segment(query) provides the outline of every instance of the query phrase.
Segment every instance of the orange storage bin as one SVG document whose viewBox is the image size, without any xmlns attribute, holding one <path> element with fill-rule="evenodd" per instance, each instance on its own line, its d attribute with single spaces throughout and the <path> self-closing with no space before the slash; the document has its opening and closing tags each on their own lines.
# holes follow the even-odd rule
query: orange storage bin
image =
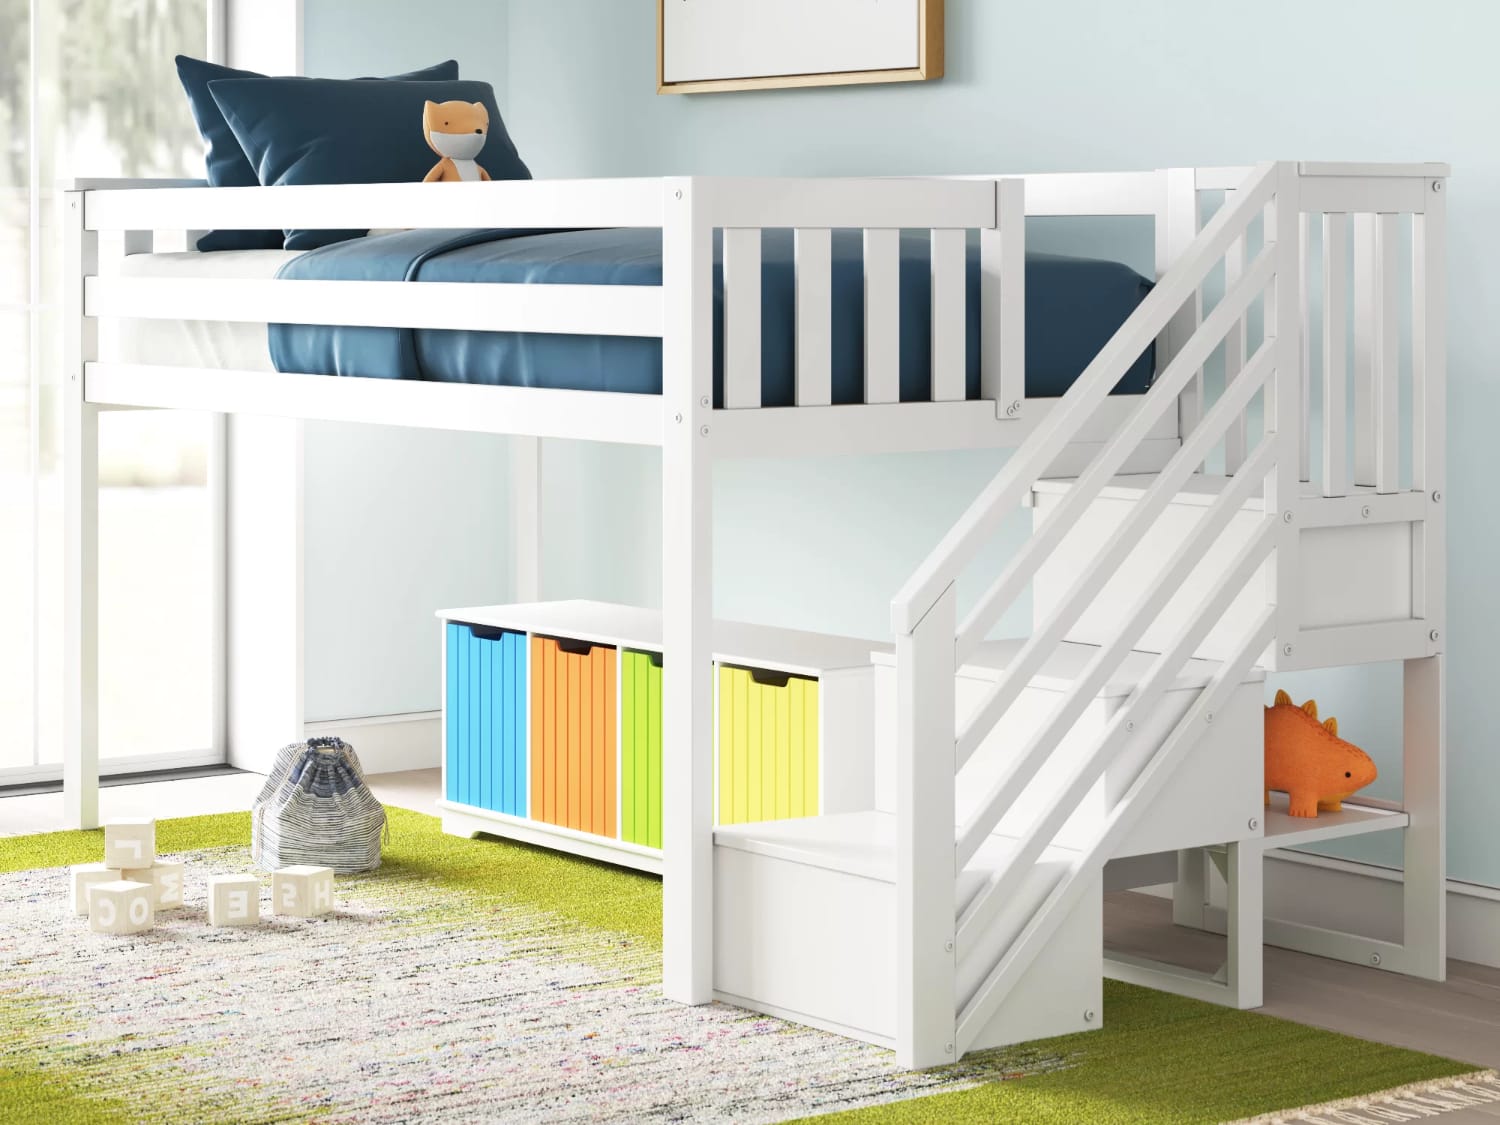
<svg viewBox="0 0 1500 1125">
<path fill-rule="evenodd" d="M 534 635 L 531 639 L 531 818 L 545 822 L 609 838 L 617 835 L 616 649 L 609 646 Z"/>
</svg>

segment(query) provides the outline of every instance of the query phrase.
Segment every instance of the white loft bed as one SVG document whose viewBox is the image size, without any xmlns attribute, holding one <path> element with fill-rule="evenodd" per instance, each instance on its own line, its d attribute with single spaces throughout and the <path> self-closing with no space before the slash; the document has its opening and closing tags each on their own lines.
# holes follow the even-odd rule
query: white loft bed
<svg viewBox="0 0 1500 1125">
<path fill-rule="evenodd" d="M 1205 927 L 1203 854 L 1228 875 L 1228 988 L 1148 964 L 1099 961 L 1099 970 L 1246 1006 L 1259 1004 L 1259 855 L 1274 842 L 1397 828 L 1406 842 L 1402 940 L 1374 941 L 1281 919 L 1264 923 L 1277 943 L 1440 980 L 1444 970 L 1443 732 L 1444 165 L 1274 164 L 1243 168 L 977 178 L 832 180 L 670 179 L 223 189 L 86 182 L 66 194 L 66 794 L 71 819 L 85 827 L 97 820 L 97 412 L 114 408 L 165 408 L 466 430 L 516 436 L 517 594 L 532 601 L 538 588 L 537 438 L 659 445 L 663 460 L 661 651 L 682 674 L 664 679 L 664 993 L 689 1004 L 719 996 L 893 1046 L 908 1065 L 940 1064 L 977 1046 L 1097 1024 L 1093 1007 L 1057 1008 L 1058 981 L 1089 977 L 1098 951 L 1091 911 L 1104 863 L 1141 847 L 1183 851 L 1176 917 Z M 884 672 L 890 808 L 714 833 L 711 475 L 718 458 L 953 449 L 1008 446 L 1016 452 L 892 602 L 893 657 Z M 151 251 L 156 232 L 207 228 L 661 227 L 664 275 L 660 287 L 291 281 L 113 275 L 100 264 L 100 233 L 123 232 L 125 252 Z M 99 318 L 459 328 L 662 338 L 663 394 L 640 395 L 342 378 L 123 361 L 99 350 Z M 1364 801 L 1329 825 L 1243 816 L 1243 795 L 1216 797 L 1194 765 L 1207 750 L 1258 763 L 1258 672 L 1401 659 L 1406 665 L 1404 800 L 1395 809 Z M 1025 397 L 1024 217 L 1038 215 L 1143 215 L 1155 219 L 1157 286 L 1061 399 Z M 860 1023 L 834 997 L 781 1000 L 807 982 L 721 978 L 741 954 L 716 912 L 754 901 L 765 919 L 802 909 L 816 879 L 830 902 L 872 882 L 889 889 L 849 924 L 891 935 L 864 982 L 889 978 L 881 1012 Z M 796 406 L 760 407 L 760 232 L 796 229 Z M 830 406 L 829 228 L 864 229 L 865 401 Z M 931 230 L 933 401 L 896 402 L 897 231 Z M 959 620 L 955 584 L 1017 505 L 1036 505 L 1035 533 Z M 993 755 L 993 732 L 1019 716 L 1028 692 L 1059 682 L 1060 698 L 958 812 L 954 778 Z M 965 233 L 981 232 L 981 398 L 964 400 Z M 712 234 L 724 231 L 724 407 L 712 405 Z M 1026 641 L 997 655 L 986 634 L 1026 588 L 1034 588 L 1036 629 Z M 1159 374 L 1146 395 L 1107 394 L 1153 340 Z M 1206 826 L 1162 803 L 1185 785 L 1214 814 Z M 1068 741 L 1103 698 L 1113 699 L 1081 750 Z M 1223 345 L 1226 379 L 1204 379 L 1204 363 Z M 1398 279 L 1404 230 L 1411 230 L 1411 283 Z M 1404 366 L 1398 324 L 1410 304 L 1411 360 Z M 1094 827 L 1057 851 L 1088 804 Z M 1023 807 L 1030 823 L 1002 841 L 1001 828 Z"/>
</svg>

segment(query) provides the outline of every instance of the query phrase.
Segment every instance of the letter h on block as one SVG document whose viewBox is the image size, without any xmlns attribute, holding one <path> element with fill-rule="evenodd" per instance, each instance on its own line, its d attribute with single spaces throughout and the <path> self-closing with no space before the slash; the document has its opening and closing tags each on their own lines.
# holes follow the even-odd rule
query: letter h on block
<svg viewBox="0 0 1500 1125">
<path fill-rule="evenodd" d="M 332 911 L 333 870 L 325 866 L 297 865 L 275 871 L 272 876 L 273 911 L 278 914 L 305 917 L 321 915 Z"/>
</svg>

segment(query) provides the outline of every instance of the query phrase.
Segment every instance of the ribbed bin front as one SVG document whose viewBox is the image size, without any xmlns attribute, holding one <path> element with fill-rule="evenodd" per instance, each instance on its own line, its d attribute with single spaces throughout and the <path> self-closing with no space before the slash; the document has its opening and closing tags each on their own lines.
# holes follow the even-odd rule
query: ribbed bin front
<svg viewBox="0 0 1500 1125">
<path fill-rule="evenodd" d="M 819 811 L 819 687 L 818 680 L 724 665 L 719 667 L 719 822 L 724 825 L 816 815 Z"/>
<path fill-rule="evenodd" d="M 622 655 L 622 840 L 650 847 L 661 847 L 662 803 L 662 666 L 659 654 L 627 650 Z"/>
<path fill-rule="evenodd" d="M 532 677 L 531 682 L 531 819 L 611 838 L 616 835 L 616 650 L 610 647 L 535 636 L 531 638 Z"/>
<path fill-rule="evenodd" d="M 452 622 L 446 626 L 447 664 L 446 797 L 450 801 L 517 816 L 527 814 L 527 776 L 525 691 L 527 654 L 524 634 Z"/>
</svg>

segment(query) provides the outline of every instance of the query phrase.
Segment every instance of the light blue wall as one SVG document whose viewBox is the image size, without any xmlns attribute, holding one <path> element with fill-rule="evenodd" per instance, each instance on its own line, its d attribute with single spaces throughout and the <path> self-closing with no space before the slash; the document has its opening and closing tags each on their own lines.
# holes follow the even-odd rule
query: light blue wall
<svg viewBox="0 0 1500 1125">
<path fill-rule="evenodd" d="M 948 77 L 930 84 L 681 97 L 654 94 L 655 0 L 511 0 L 503 21 L 510 44 L 503 55 L 506 121 L 524 157 L 539 177 L 686 173 L 869 174 L 1117 169 L 1247 162 L 1264 159 L 1447 160 L 1456 168 L 1450 191 L 1450 703 L 1452 871 L 1457 878 L 1500 885 L 1500 828 L 1490 810 L 1500 777 L 1491 762 L 1490 637 L 1500 636 L 1500 584 L 1493 582 L 1500 537 L 1485 490 L 1500 472 L 1491 429 L 1500 412 L 1491 333 L 1500 247 L 1500 149 L 1493 124 L 1500 93 L 1492 52 L 1500 32 L 1500 6 L 1485 0 L 1325 0 L 1266 0 L 1252 7 L 1184 0 L 948 1 Z M 731 464 L 720 470 L 716 486 L 717 608 L 724 615 L 866 634 L 883 630 L 889 595 L 997 464 L 992 454 Z M 655 603 L 657 463 L 640 452 L 558 450 L 548 492 L 556 518 L 548 546 L 549 594 L 606 596 Z M 417 65 L 434 51 L 405 51 L 413 41 L 456 52 L 469 43 L 465 12 L 477 22 L 496 19 L 494 0 L 406 7 L 382 2 L 379 21 L 350 0 L 309 0 L 308 68 L 323 59 L 340 68 L 355 48 L 333 36 L 314 52 L 314 21 L 361 12 L 360 67 Z M 1390 785 L 1398 774 L 1399 668 L 1303 676 L 1291 686 L 1300 696 L 1316 692 L 1347 734 L 1373 751 Z"/>
</svg>

